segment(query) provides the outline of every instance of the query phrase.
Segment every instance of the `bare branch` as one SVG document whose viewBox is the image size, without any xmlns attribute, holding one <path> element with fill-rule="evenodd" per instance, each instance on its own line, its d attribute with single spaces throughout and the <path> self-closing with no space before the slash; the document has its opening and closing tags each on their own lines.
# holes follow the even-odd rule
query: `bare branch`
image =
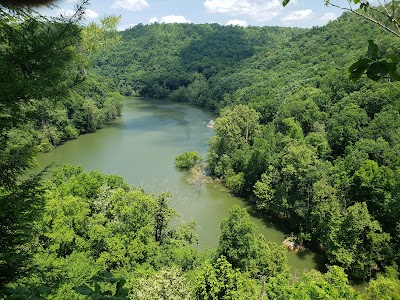
<svg viewBox="0 0 400 300">
<path fill-rule="evenodd" d="M 356 10 L 352 8 L 351 4 L 349 8 L 340 6 L 335 4 L 333 4 L 330 2 L 327 3 L 333 7 L 341 9 L 353 13 L 358 16 L 367 20 L 372 23 L 377 25 L 381 28 L 396 36 L 396 37 L 400 37 L 400 30 L 397 32 L 387 26 L 371 16 L 362 14 Z M 398 21 L 393 18 L 389 17 L 391 21 L 395 22 L 397 29 Z M 388 16 L 384 14 L 384 16 L 388 17 Z"/>
</svg>

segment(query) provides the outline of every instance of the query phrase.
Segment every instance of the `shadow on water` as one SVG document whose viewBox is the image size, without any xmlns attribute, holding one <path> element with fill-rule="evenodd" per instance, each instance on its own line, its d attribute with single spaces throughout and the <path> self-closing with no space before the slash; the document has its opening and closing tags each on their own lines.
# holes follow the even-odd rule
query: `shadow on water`
<svg viewBox="0 0 400 300">
<path fill-rule="evenodd" d="M 288 222 L 285 221 L 280 219 L 275 219 L 263 212 L 255 208 L 253 204 L 252 204 L 250 200 L 243 199 L 243 200 L 246 204 L 246 208 L 249 214 L 254 217 L 261 220 L 265 226 L 269 228 L 273 228 L 282 232 L 286 235 L 289 235 L 293 230 L 288 226 Z"/>
<path fill-rule="evenodd" d="M 271 228 L 282 232 L 285 237 L 291 235 L 295 230 L 292 228 L 287 220 L 272 217 L 267 215 L 261 211 L 256 209 L 250 200 L 242 199 L 246 204 L 246 209 L 251 216 L 258 219 L 262 221 L 263 225 L 267 227 L 267 228 Z M 299 260 L 304 261 L 312 261 L 314 265 L 314 268 L 321 272 L 327 272 L 327 267 L 328 261 L 325 255 L 320 251 L 311 245 L 306 246 L 311 247 L 303 251 L 296 252 L 288 250 L 288 255 L 296 256 Z"/>
<path fill-rule="evenodd" d="M 299 259 L 303 260 L 307 260 L 311 255 L 312 259 L 312 260 L 315 265 L 315 269 L 323 273 L 327 271 L 327 267 L 328 261 L 325 255 L 321 253 L 310 251 L 312 250 L 307 249 L 306 250 L 301 252 L 297 252 L 296 255 Z"/>
<path fill-rule="evenodd" d="M 129 131 L 134 130 L 143 132 L 144 131 L 160 131 L 160 128 L 165 130 L 165 126 L 174 126 L 184 127 L 186 135 L 190 135 L 191 131 L 190 126 L 190 122 L 187 120 L 188 116 L 184 106 L 178 106 L 167 101 L 157 100 L 150 100 L 139 102 L 129 102 L 125 105 L 133 106 L 136 111 L 141 112 L 142 117 L 135 116 L 119 124 L 121 128 Z"/>
</svg>

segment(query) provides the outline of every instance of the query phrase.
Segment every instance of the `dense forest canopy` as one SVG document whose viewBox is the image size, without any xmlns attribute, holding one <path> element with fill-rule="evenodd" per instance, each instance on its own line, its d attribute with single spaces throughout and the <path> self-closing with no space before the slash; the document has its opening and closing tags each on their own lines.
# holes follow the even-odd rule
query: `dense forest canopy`
<svg viewBox="0 0 400 300">
<path fill-rule="evenodd" d="M 228 91 L 235 90 L 237 85 L 248 85 L 248 81 L 240 80 L 234 85 L 225 84 L 226 91 L 222 90 L 220 86 L 209 86 L 212 81 L 217 85 L 223 77 L 233 73 L 241 68 L 242 62 L 259 52 L 281 43 L 286 42 L 294 35 L 305 30 L 274 27 L 257 28 L 259 27 L 244 28 L 236 26 L 223 26 L 216 24 L 195 25 L 191 24 L 156 24 L 149 25 L 138 25 L 128 30 L 123 32 L 124 42 L 99 57 L 96 63 L 96 70 L 101 74 L 113 80 L 122 94 L 129 95 L 136 95 L 159 98 L 168 98 L 178 101 L 189 101 L 198 105 L 211 106 L 216 103 L 211 102 L 215 94 L 222 95 Z"/>
<path fill-rule="evenodd" d="M 379 50 L 386 55 L 399 52 L 398 39 L 382 33 L 381 29 L 350 13 L 345 13 L 339 19 L 324 26 L 310 29 L 224 26 L 215 25 L 166 24 L 138 25 L 124 32 L 124 42 L 102 56 L 96 61 L 96 71 L 112 79 L 121 93 L 185 101 L 219 110 L 221 115 L 215 125 L 215 136 L 210 140 L 206 166 L 210 173 L 224 180 L 225 184 L 236 194 L 248 197 L 265 215 L 288 219 L 302 241 L 323 248 L 331 264 L 338 264 L 354 277 L 368 278 L 385 265 L 396 262 L 399 232 L 396 225 L 399 218 L 397 192 L 399 165 L 397 150 L 399 146 L 398 111 L 399 86 L 396 82 L 361 79 L 355 82 L 349 80 L 348 67 L 364 55 L 370 39 L 380 45 Z"/>
<path fill-rule="evenodd" d="M 0 119 L 0 298 L 21 299 L 191 299 L 328 299 L 397 299 L 400 293 L 399 262 L 400 207 L 399 202 L 400 162 L 399 83 L 388 80 L 373 81 L 362 78 L 355 82 L 349 80 L 348 67 L 363 56 L 369 40 L 374 40 L 383 54 L 399 53 L 399 41 L 367 22 L 347 13 L 325 26 L 310 29 L 181 24 L 138 25 L 118 35 L 115 30 L 118 17 L 105 18 L 98 24 L 83 25 L 81 21 L 87 1 L 83 1 L 73 16 L 66 19 L 52 19 L 41 17 L 29 9 L 0 7 L 0 66 L 1 70 Z M 256 229 L 245 210 L 235 206 L 221 223 L 221 234 L 217 249 L 201 252 L 190 246 L 197 241 L 194 222 L 170 226 L 179 215 L 168 207 L 169 194 L 155 195 L 128 185 L 119 175 L 106 175 L 96 171 L 88 173 L 79 167 L 64 165 L 52 171 L 47 180 L 26 173 L 34 163 L 36 154 L 84 133 L 93 132 L 121 114 L 122 95 L 144 96 L 187 102 L 217 110 L 221 116 L 216 120 L 206 159 L 208 173 L 222 180 L 233 193 L 246 197 L 265 218 L 280 218 L 290 224 L 298 242 L 324 252 L 329 260 L 327 273 L 312 271 L 293 278 L 288 265 L 285 249 L 256 235 Z M 197 152 L 177 156 L 176 167 L 187 168 L 202 161 Z M 352 279 L 371 280 L 362 295 L 350 286 L 348 276 Z"/>
<path fill-rule="evenodd" d="M 111 42 L 117 40 L 113 34 L 116 30 L 107 25 L 117 23 L 117 18 L 111 17 L 104 18 L 98 26 L 93 25 L 83 28 L 81 24 L 85 9 L 89 1 L 83 1 L 72 16 L 67 17 L 46 18 L 27 8 L 0 6 L 0 80 L 1 84 L 0 103 L 0 230 L 0 279 L 1 285 L 28 270 L 26 259 L 31 256 L 25 245 L 32 237 L 32 222 L 41 215 L 43 203 L 43 191 L 40 181 L 40 176 L 29 176 L 25 173 L 35 165 L 35 158 L 38 152 L 45 151 L 67 140 L 75 138 L 81 133 L 92 132 L 118 116 L 121 111 L 123 98 L 106 79 L 90 71 L 92 64 L 91 56 L 96 52 L 89 53 L 87 45 L 91 42 L 87 36 L 96 26 L 98 34 L 96 38 L 98 42 L 107 41 Z"/>
</svg>

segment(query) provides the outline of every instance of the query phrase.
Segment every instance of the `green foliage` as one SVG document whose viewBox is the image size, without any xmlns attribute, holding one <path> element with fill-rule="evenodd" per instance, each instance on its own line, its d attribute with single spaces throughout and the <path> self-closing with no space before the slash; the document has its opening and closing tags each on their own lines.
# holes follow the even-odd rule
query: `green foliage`
<svg viewBox="0 0 400 300">
<path fill-rule="evenodd" d="M 202 158 L 201 157 L 197 151 L 193 151 L 195 152 L 185 152 L 175 157 L 175 165 L 177 168 L 187 170 L 202 162 Z"/>
<path fill-rule="evenodd" d="M 235 205 L 229 212 L 229 217 L 222 220 L 221 225 L 221 234 L 217 251 L 217 256 L 224 256 L 233 268 L 237 268 L 243 272 L 248 272 L 253 276 L 258 274 L 272 277 L 280 274 L 284 276 L 288 276 L 287 257 L 284 249 L 272 243 L 266 243 L 263 236 L 256 237 L 256 229 L 255 224 L 250 221 L 248 213 L 243 209 Z"/>
<path fill-rule="evenodd" d="M 371 280 L 366 288 L 365 293 L 365 299 L 400 299 L 400 282 L 398 277 L 398 273 L 397 266 L 388 266 L 385 270 L 385 274 L 379 274 L 376 279 Z"/>
<path fill-rule="evenodd" d="M 214 264 L 207 261 L 203 266 L 198 275 L 195 288 L 196 299 L 208 300 L 209 299 L 257 299 L 255 290 L 254 289 L 254 284 L 248 277 L 237 270 L 233 269 L 233 267 L 224 256 L 220 256 Z"/>
<path fill-rule="evenodd" d="M 147 265 L 153 269 L 179 263 L 188 271 L 196 265 L 197 255 L 188 246 L 195 240 L 191 232 L 195 226 L 170 228 L 169 221 L 177 214 L 168 207 L 166 194 L 156 197 L 130 187 L 118 175 L 105 175 L 97 171 L 87 173 L 81 168 L 68 165 L 56 169 L 45 184 L 45 204 L 41 218 L 29 226 L 33 228 L 34 240 L 29 249 L 33 254 L 32 261 L 25 265 L 36 267 L 21 281 L 26 287 L 44 285 L 50 288 L 52 297 L 57 298 L 64 294 L 68 299 L 80 299 L 71 288 L 76 287 L 75 291 L 89 295 L 94 299 L 103 293 L 111 299 L 123 298 L 122 281 L 119 274 L 129 275 L 140 265 Z M 111 271 L 116 277 L 103 271 Z M 114 284 L 114 287 L 104 283 Z M 28 230 L 23 234 L 29 234 Z"/>
<path fill-rule="evenodd" d="M 394 54 L 387 58 L 386 57 L 378 56 L 378 46 L 371 40 L 368 41 L 369 44 L 367 52 L 367 58 L 363 58 L 357 61 L 350 66 L 349 69 L 350 74 L 349 77 L 350 80 L 356 81 L 361 78 L 362 75 L 366 74 L 368 78 L 376 81 L 383 78 L 389 78 L 395 81 L 400 81 L 400 74 L 397 73 L 397 64 L 399 60 L 398 56 Z"/>
<path fill-rule="evenodd" d="M 234 175 L 236 169 L 240 169 L 240 164 L 242 164 L 247 154 L 248 147 L 253 144 L 255 135 L 259 126 L 259 113 L 245 105 L 240 105 L 230 108 L 229 106 L 221 111 L 221 115 L 217 120 L 214 126 L 215 136 L 209 142 L 209 151 L 207 157 L 208 169 L 214 174 L 228 179 L 232 186 L 237 192 L 241 192 L 243 174 Z"/>
<path fill-rule="evenodd" d="M 79 28 L 77 24 L 81 19 L 87 2 L 83 1 L 69 21 L 61 19 L 54 19 L 50 20 L 36 14 L 29 9 L 0 6 L 0 62 L 2 89 L 0 97 L 0 211 L 1 218 L 0 225 L 0 288 L 6 283 L 24 274 L 29 268 L 29 260 L 31 256 L 29 245 L 33 237 L 32 223 L 40 217 L 43 205 L 43 191 L 40 181 L 41 174 L 37 176 L 30 176 L 25 173 L 34 166 L 36 153 L 40 150 L 38 134 L 34 127 L 35 118 L 41 118 L 40 114 L 35 114 L 35 107 L 36 101 L 46 101 L 50 99 L 54 99 L 55 95 L 61 99 L 67 94 L 66 87 L 77 82 L 75 67 L 76 47 L 80 42 Z M 60 142 L 60 136 L 53 126 L 46 126 L 43 134 L 48 136 L 55 144 Z M 55 112 L 54 117 L 59 116 Z"/>
<path fill-rule="evenodd" d="M 164 299 L 175 300 L 186 300 L 193 299 L 193 292 L 190 284 L 176 266 L 174 266 L 168 269 L 163 269 L 150 277 L 140 279 L 133 292 L 129 295 L 129 299 L 134 300 L 151 300 L 155 299 L 160 300 Z"/>
<path fill-rule="evenodd" d="M 231 74 L 241 63 L 256 53 L 262 52 L 264 47 L 287 41 L 289 37 L 302 30 L 273 27 L 256 28 L 258 27 L 245 28 L 230 26 L 221 26 L 217 24 L 160 24 L 156 23 L 149 25 L 137 25 L 123 32 L 123 38 L 124 42 L 114 47 L 112 51 L 104 51 L 97 59 L 97 69 L 99 73 L 112 79 L 119 91 L 125 95 L 137 95 L 158 98 L 169 98 L 176 101 L 188 101 L 197 105 L 215 107 L 219 105 L 214 100 L 215 94 L 220 100 L 226 92 L 233 90 L 235 86 L 244 84 L 232 82 L 221 86 L 219 80 L 223 79 L 226 74 Z"/>
<path fill-rule="evenodd" d="M 17 122 L 21 122 L 24 115 L 23 107 L 33 99 L 54 98 L 55 95 L 61 96 L 66 94 L 66 87 L 74 83 L 77 75 L 74 62 L 76 55 L 74 50 L 80 41 L 80 28 L 75 22 L 81 20 L 83 7 L 79 9 L 70 22 L 52 20 L 36 15 L 31 11 L 21 11 L 17 14 L 1 6 L 1 13 L 9 18 L 2 18 L 0 25 L 1 58 L 0 63 L 2 71 L 0 80 L 3 84 L 0 99 L 2 113 L 0 121 L 2 132 L 15 126 Z"/>
<path fill-rule="evenodd" d="M 165 241 L 170 233 L 167 231 L 169 230 L 168 225 L 169 222 L 172 218 L 177 216 L 177 212 L 173 210 L 168 207 L 168 203 L 167 199 L 172 195 L 163 193 L 156 200 L 156 204 L 154 218 L 154 235 L 155 241 L 162 245 Z"/>
<path fill-rule="evenodd" d="M 219 177 L 232 192 L 253 200 L 260 213 L 284 219 L 296 233 L 306 237 L 305 243 L 317 245 L 327 253 L 330 264 L 339 264 L 352 276 L 365 278 L 374 275 L 375 269 L 398 260 L 392 252 L 400 243 L 395 225 L 400 215 L 398 205 L 398 175 L 400 164 L 396 153 L 400 144 L 398 127 L 399 85 L 393 82 L 359 80 L 355 82 L 349 81 L 344 71 L 353 62 L 363 56 L 365 39 L 375 40 L 381 45 L 379 50 L 370 42 L 369 59 L 380 59 L 385 51 L 398 52 L 398 46 L 393 37 L 379 34 L 377 28 L 349 13 L 345 13 L 337 20 L 319 28 L 291 33 L 288 41 L 257 47 L 251 56 L 242 59 L 239 65 L 212 73 L 210 77 L 199 67 L 205 60 L 196 61 L 198 69 L 191 83 L 183 83 L 172 94 L 180 101 L 196 98 L 190 86 L 197 85 L 210 96 L 205 105 L 220 109 L 220 116 L 214 124 L 215 135 L 211 138 L 207 155 L 207 170 L 213 175 Z M 249 266 L 239 266 L 231 247 L 226 246 L 229 251 L 221 252 L 234 267 L 256 269 Z M 159 34 L 154 27 L 137 27 L 126 35 L 135 32 L 141 39 L 143 33 Z M 346 241 L 346 231 L 365 231 Z M 362 226 L 355 215 L 363 215 L 368 225 Z M 186 25 L 179 29 L 189 30 L 190 26 Z M 160 87 L 166 81 L 156 81 Z M 363 201 L 367 206 L 361 209 Z M 191 35 L 185 35 L 190 41 Z"/>
<path fill-rule="evenodd" d="M 122 300 L 127 299 L 128 294 L 128 290 L 124 286 L 126 281 L 121 278 L 115 278 L 113 274 L 106 271 L 102 273 L 94 276 L 88 282 L 94 287 L 92 288 L 85 284 L 72 288 L 77 293 L 89 297 L 92 299 L 99 299 Z M 111 290 L 102 290 L 101 283 L 108 283 L 116 286 Z M 115 292 L 112 290 L 115 289 Z"/>
<path fill-rule="evenodd" d="M 250 271 L 254 266 L 254 261 L 256 253 L 256 237 L 255 239 L 256 228 L 254 224 L 250 221 L 248 213 L 243 209 L 238 206 L 234 206 L 229 213 L 229 217 L 222 220 L 221 225 L 221 234 L 217 252 L 218 257 L 222 255 L 232 264 L 233 268 L 238 268 L 243 271 Z"/>
<path fill-rule="evenodd" d="M 333 220 L 331 227 L 332 228 L 327 243 L 327 255 L 331 262 L 338 264 L 357 277 L 364 278 L 369 278 L 374 270 L 380 267 L 382 261 L 388 260 L 390 256 L 390 248 L 389 244 L 390 238 L 389 234 L 383 232 L 379 223 L 371 218 L 365 203 L 357 203 L 348 208 L 343 217 L 338 220 Z"/>
<path fill-rule="evenodd" d="M 354 82 L 360 79 L 364 74 L 370 79 L 376 81 L 385 78 L 395 81 L 400 81 L 400 75 L 397 71 L 398 63 L 400 59 L 399 55 L 390 51 L 380 55 L 378 45 L 372 40 L 368 40 L 368 49 L 365 57 L 359 59 L 348 68 L 349 75 L 349 79 Z M 386 32 L 398 38 L 400 37 L 400 20 L 397 8 L 398 4 L 397 1 L 393 1 L 373 3 L 365 0 L 356 0 L 348 1 L 348 6 L 341 6 L 337 3 L 333 3 L 329 0 L 325 0 L 325 5 L 334 7 L 351 12 L 357 16 L 362 18 L 368 21 L 377 27 L 382 29 Z M 284 0 L 281 4 L 285 7 L 291 0 Z M 359 4 L 359 8 L 354 10 L 352 3 Z"/>
<path fill-rule="evenodd" d="M 53 298 L 84 299 L 81 297 L 96 299 L 258 299 L 261 290 L 272 299 L 363 299 L 350 286 L 342 268 L 334 266 L 325 274 L 314 271 L 304 274 L 299 281 L 291 283 L 286 250 L 273 243 L 266 243 L 263 236 L 255 237 L 256 229 L 245 210 L 234 205 L 228 218 L 222 221 L 220 242 L 214 259 L 205 253 L 201 262 L 197 251 L 189 246 L 193 239 L 193 224 L 178 228 L 170 228 L 167 223 L 174 214 L 167 206 L 167 194 L 156 197 L 134 189 L 123 182 L 121 177 L 114 175 L 105 175 L 97 171 L 86 173 L 82 168 L 66 165 L 54 170 L 50 179 L 46 182 L 45 205 L 42 219 L 36 221 L 33 227 L 36 236 L 31 248 L 33 259 L 29 264 L 35 267 L 29 274 L 9 286 L 4 292 L 9 299 L 38 299 Z M 369 245 L 356 245 L 355 264 L 360 267 L 369 251 L 362 250 L 371 246 L 376 250 L 376 257 L 380 257 L 379 249 L 386 237 L 380 233 L 377 223 L 366 218 L 363 205 L 358 210 L 350 208 L 348 214 L 362 223 L 351 236 L 348 226 L 357 222 L 342 220 L 345 239 L 333 242 L 350 245 L 354 234 L 365 232 L 364 241 L 371 241 Z M 396 269 L 388 268 L 385 276 L 380 274 L 367 289 L 368 300 L 380 295 L 396 295 L 398 282 Z M 331 235 L 339 237 L 341 233 L 333 228 Z M 329 189 L 320 193 L 322 199 Z M 261 289 L 260 279 L 266 281 Z M 376 228 L 367 232 L 365 228 Z M 321 182 L 318 187 L 324 186 Z"/>
<path fill-rule="evenodd" d="M 244 174 L 245 173 L 241 172 L 240 173 L 232 175 L 226 176 L 226 181 L 225 183 L 228 188 L 236 194 L 240 194 L 243 190 L 244 186 Z"/>
<path fill-rule="evenodd" d="M 341 268 L 333 265 L 325 275 L 315 271 L 311 271 L 303 275 L 299 281 L 294 286 L 290 299 L 357 299 L 361 300 L 362 296 L 356 292 L 353 288 L 349 286 L 349 282 L 346 275 Z"/>
<path fill-rule="evenodd" d="M 44 205 L 43 196 L 43 189 L 40 183 L 41 175 L 38 175 L 13 186 L 10 188 L 1 187 L 0 192 L 0 286 L 24 274 L 29 270 L 31 253 L 28 245 L 34 237 L 35 233 L 32 227 L 32 222 L 39 219 Z"/>
<path fill-rule="evenodd" d="M 121 113 L 122 97 L 116 93 L 110 94 L 111 87 L 100 77 L 87 72 L 90 67 L 90 54 L 84 46 L 88 38 L 82 33 L 88 31 L 80 25 L 88 4 L 88 0 L 83 0 L 78 5 L 74 14 L 68 18 L 60 17 L 49 18 L 42 16 L 30 9 L 0 5 L 0 62 L 2 89 L 0 97 L 0 188 L 1 207 L 0 262 L 0 286 L 25 272 L 28 265 L 27 260 L 31 250 L 29 245 L 32 241 L 32 223 L 40 218 L 43 206 L 43 191 L 39 177 L 31 177 L 25 173 L 35 165 L 35 157 L 39 151 L 47 151 L 67 140 L 75 138 L 81 133 L 94 131 L 105 123 L 114 119 Z M 100 35 L 104 31 L 115 36 L 116 19 L 105 18 L 97 38 L 98 42 L 110 40 L 110 36 Z M 84 120 L 76 122 L 80 111 Z M 91 29 L 99 28 L 92 23 Z"/>
<path fill-rule="evenodd" d="M 168 24 L 138 25 L 123 33 L 124 43 L 117 44 L 116 17 L 103 18 L 99 25 L 91 24 L 85 28 L 77 25 L 84 7 L 68 22 L 31 16 L 33 12 L 22 10 L 20 16 L 1 7 L 0 44 L 3 92 L 0 96 L 0 248 L 1 284 L 9 282 L 9 298 L 82 299 L 83 295 L 99 299 L 126 298 L 127 289 L 132 299 L 160 298 L 235 299 L 258 299 L 260 289 L 271 299 L 358 299 L 362 298 L 350 287 L 344 271 L 355 277 L 367 279 L 389 264 L 398 261 L 400 204 L 398 197 L 400 169 L 398 154 L 400 142 L 399 83 L 363 81 L 363 74 L 374 80 L 386 77 L 397 81 L 398 42 L 389 36 L 381 35 L 374 27 L 348 13 L 323 27 L 304 29 L 222 27 L 218 25 Z M 330 264 L 334 264 L 326 275 L 313 270 L 291 283 L 285 250 L 256 236 L 256 228 L 245 211 L 235 206 L 221 224 L 221 236 L 215 256 L 201 255 L 189 245 L 196 242 L 193 223 L 171 228 L 168 224 L 177 214 L 168 207 L 168 194 L 150 195 L 127 185 L 121 177 L 93 171 L 87 174 L 80 168 L 65 166 L 54 171 L 49 181 L 39 184 L 39 177 L 21 179 L 34 163 L 35 154 L 84 133 L 93 132 L 116 118 L 121 112 L 123 97 L 113 89 L 125 95 L 138 95 L 172 99 L 220 109 L 220 115 L 215 124 L 215 136 L 210 140 L 207 158 L 208 170 L 222 179 L 232 192 L 253 198 L 259 212 L 285 219 L 305 242 L 317 244 L 325 251 Z M 366 299 L 396 298 L 398 293 L 398 274 L 389 267 L 384 275 L 379 273 L 366 290 Z M 185 153 L 177 160 L 177 167 L 200 163 L 199 154 Z M 378 12 L 365 1 L 350 1 L 361 4 L 363 10 Z M 350 83 L 344 70 L 356 60 L 351 67 Z M 370 40 L 366 59 L 363 55 L 366 39 Z M 95 73 L 89 69 L 94 63 Z"/>
<path fill-rule="evenodd" d="M 95 54 L 102 50 L 105 50 L 117 44 L 121 40 L 121 36 L 118 33 L 116 29 L 121 18 L 121 16 L 103 16 L 99 21 L 99 23 L 92 22 L 85 27 L 82 32 L 83 44 L 84 49 L 89 53 Z"/>
<path fill-rule="evenodd" d="M 4 293 L 7 297 L 7 299 L 24 300 L 32 299 L 37 300 L 43 300 L 47 299 L 45 297 L 50 293 L 50 289 L 48 287 L 41 285 L 43 286 L 36 287 L 32 289 L 29 289 L 25 287 L 19 286 L 15 288 L 7 288 Z"/>
</svg>

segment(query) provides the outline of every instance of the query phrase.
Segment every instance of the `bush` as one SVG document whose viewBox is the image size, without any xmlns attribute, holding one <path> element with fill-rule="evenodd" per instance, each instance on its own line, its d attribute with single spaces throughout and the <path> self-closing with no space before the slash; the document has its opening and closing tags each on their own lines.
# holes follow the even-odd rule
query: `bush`
<svg viewBox="0 0 400 300">
<path fill-rule="evenodd" d="M 185 169 L 185 170 L 189 169 L 202 162 L 202 159 L 198 152 L 194 151 L 196 152 L 185 152 L 175 157 L 175 166 L 180 169 Z"/>
</svg>

